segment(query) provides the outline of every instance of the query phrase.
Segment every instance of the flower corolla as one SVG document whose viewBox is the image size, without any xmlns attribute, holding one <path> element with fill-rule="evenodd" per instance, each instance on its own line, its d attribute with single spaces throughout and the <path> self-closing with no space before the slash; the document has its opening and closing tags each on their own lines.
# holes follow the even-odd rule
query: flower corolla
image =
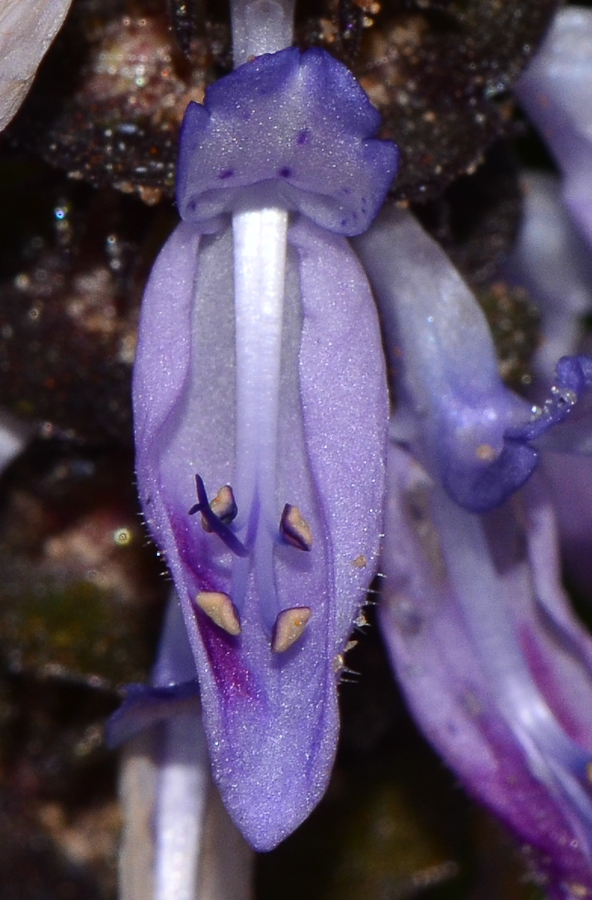
<svg viewBox="0 0 592 900">
<path fill-rule="evenodd" d="M 335 750 L 338 722 L 336 684 L 349 634 L 376 568 L 382 520 L 388 403 L 380 333 L 371 291 L 360 263 L 346 238 L 367 228 L 382 203 L 398 165 L 395 145 L 374 138 L 381 119 L 349 72 L 324 51 L 287 49 L 248 62 L 208 89 L 204 105 L 189 105 L 181 137 L 177 200 L 182 220 L 157 259 L 144 296 L 133 387 L 138 487 L 147 525 L 166 557 L 178 592 L 195 661 L 213 772 L 229 811 L 253 847 L 268 850 L 305 818 L 325 789 Z"/>
</svg>

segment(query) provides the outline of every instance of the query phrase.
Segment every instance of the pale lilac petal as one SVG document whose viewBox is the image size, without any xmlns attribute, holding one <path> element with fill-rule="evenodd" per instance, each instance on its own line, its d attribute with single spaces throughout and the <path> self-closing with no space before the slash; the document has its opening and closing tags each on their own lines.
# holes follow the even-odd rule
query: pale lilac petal
<svg viewBox="0 0 592 900">
<path fill-rule="evenodd" d="M 300 219 L 288 237 L 295 250 L 288 254 L 280 394 L 282 411 L 278 441 L 276 524 L 285 501 L 300 507 L 315 537 L 309 554 L 271 540 L 269 572 L 231 554 L 217 533 L 208 534 L 189 510 L 195 502 L 195 475 L 199 472 L 212 495 L 223 484 L 235 484 L 235 380 L 231 229 L 200 239 L 191 225 L 180 225 L 156 262 L 146 293 L 134 381 L 138 483 L 147 521 L 164 551 L 182 600 L 187 628 L 196 659 L 215 778 L 234 819 L 254 846 L 267 850 L 307 815 L 326 787 L 337 738 L 336 680 L 332 659 L 342 652 L 351 626 L 376 567 L 383 489 L 383 444 L 388 410 L 378 324 L 368 284 L 357 260 L 346 241 Z M 277 612 L 294 606 L 311 608 L 312 616 L 303 638 L 285 654 L 272 653 L 269 620 L 270 603 Z M 242 634 L 232 638 L 194 606 L 198 591 L 220 591 L 232 596 L 240 614 Z"/>
<path fill-rule="evenodd" d="M 375 292 L 386 337 L 387 349 L 398 406 L 392 429 L 398 440 L 406 442 L 460 504 L 474 511 L 484 511 L 500 503 L 529 477 L 537 462 L 537 452 L 522 440 L 506 440 L 506 431 L 530 419 L 530 406 L 505 387 L 501 381 L 491 335 L 479 305 L 440 247 L 427 235 L 409 211 L 387 206 L 368 231 L 354 241 Z"/>
</svg>

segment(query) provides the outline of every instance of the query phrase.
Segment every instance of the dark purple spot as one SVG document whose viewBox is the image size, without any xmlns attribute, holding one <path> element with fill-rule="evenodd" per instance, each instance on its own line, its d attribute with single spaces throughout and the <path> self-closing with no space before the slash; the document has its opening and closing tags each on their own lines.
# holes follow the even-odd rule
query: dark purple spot
<svg viewBox="0 0 592 900">
<path fill-rule="evenodd" d="M 282 167 L 278 172 L 278 176 L 282 178 L 288 178 L 292 176 L 292 169 L 288 167 Z"/>
<path fill-rule="evenodd" d="M 342 189 L 344 194 L 351 194 L 351 188 L 347 187 L 343 187 L 343 189 Z"/>
<path fill-rule="evenodd" d="M 245 698 L 254 699 L 258 693 L 251 674 L 240 655 L 240 644 L 237 638 L 228 635 L 219 628 L 196 607 L 192 604 L 214 677 L 227 702 L 238 696 Z"/>
<path fill-rule="evenodd" d="M 297 144 L 301 146 L 309 143 L 310 133 L 309 129 L 304 129 L 300 131 L 297 137 Z"/>
<path fill-rule="evenodd" d="M 340 227 L 345 227 L 347 224 L 347 219 L 342 219 L 340 225 L 342 226 Z"/>
<path fill-rule="evenodd" d="M 234 170 L 232 169 L 225 169 L 219 173 L 218 177 L 220 180 L 224 180 L 229 178 L 233 176 L 234 174 Z"/>
</svg>

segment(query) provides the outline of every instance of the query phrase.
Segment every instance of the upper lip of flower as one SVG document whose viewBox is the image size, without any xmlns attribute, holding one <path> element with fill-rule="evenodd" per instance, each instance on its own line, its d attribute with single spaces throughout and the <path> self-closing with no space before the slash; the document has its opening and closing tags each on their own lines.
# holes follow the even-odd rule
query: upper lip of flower
<svg viewBox="0 0 592 900">
<path fill-rule="evenodd" d="M 208 229 L 217 226 L 220 213 L 268 207 L 297 209 L 321 227 L 338 234 L 353 235 L 364 231 L 377 213 L 392 182 L 398 162 L 398 152 L 394 144 L 373 139 L 381 119 L 347 69 L 318 48 L 302 53 L 296 48 L 288 48 L 278 53 L 262 56 L 215 83 L 208 91 L 203 106 L 193 103 L 188 107 L 182 131 L 176 197 L 181 217 Z"/>
</svg>

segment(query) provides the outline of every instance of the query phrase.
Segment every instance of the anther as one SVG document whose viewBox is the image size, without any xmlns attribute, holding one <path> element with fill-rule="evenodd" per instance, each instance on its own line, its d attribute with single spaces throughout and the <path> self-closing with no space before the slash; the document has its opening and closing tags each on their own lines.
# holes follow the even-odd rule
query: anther
<svg viewBox="0 0 592 900">
<path fill-rule="evenodd" d="M 280 612 L 276 620 L 272 642 L 272 650 L 276 653 L 282 653 L 289 649 L 302 635 L 311 616 L 312 612 L 309 607 L 298 607 L 286 609 Z"/>
<path fill-rule="evenodd" d="M 246 557 L 250 552 L 229 528 L 223 519 L 228 517 L 231 510 L 222 517 L 218 516 L 209 503 L 203 480 L 197 473 L 195 477 L 198 502 L 188 512 L 189 516 L 201 511 L 202 519 L 202 525 L 206 531 L 215 533 L 234 554 L 240 557 Z M 224 490 L 223 487 L 211 505 L 214 505 Z M 232 490 L 227 486 L 231 494 Z M 234 502 L 234 496 L 231 501 Z"/>
<path fill-rule="evenodd" d="M 491 445 L 486 443 L 482 443 L 477 446 L 475 452 L 477 459 L 483 462 L 491 462 L 495 460 L 498 455 L 495 450 Z"/>
<path fill-rule="evenodd" d="M 310 527 L 306 521 L 302 516 L 298 507 L 290 504 L 285 504 L 280 521 L 280 533 L 285 541 L 298 549 L 305 551 L 310 551 L 313 544 L 313 537 Z"/>
<path fill-rule="evenodd" d="M 220 521 L 227 525 L 236 518 L 237 512 L 237 506 L 232 488 L 228 485 L 224 485 L 218 492 L 216 496 L 209 504 L 211 510 Z M 211 532 L 212 528 L 202 512 L 202 526 L 206 532 Z"/>
<path fill-rule="evenodd" d="M 232 636 L 238 636 L 241 632 L 241 627 L 238 615 L 231 598 L 228 594 L 222 592 L 202 591 L 197 594 L 195 600 L 196 605 L 218 626 Z"/>
</svg>

